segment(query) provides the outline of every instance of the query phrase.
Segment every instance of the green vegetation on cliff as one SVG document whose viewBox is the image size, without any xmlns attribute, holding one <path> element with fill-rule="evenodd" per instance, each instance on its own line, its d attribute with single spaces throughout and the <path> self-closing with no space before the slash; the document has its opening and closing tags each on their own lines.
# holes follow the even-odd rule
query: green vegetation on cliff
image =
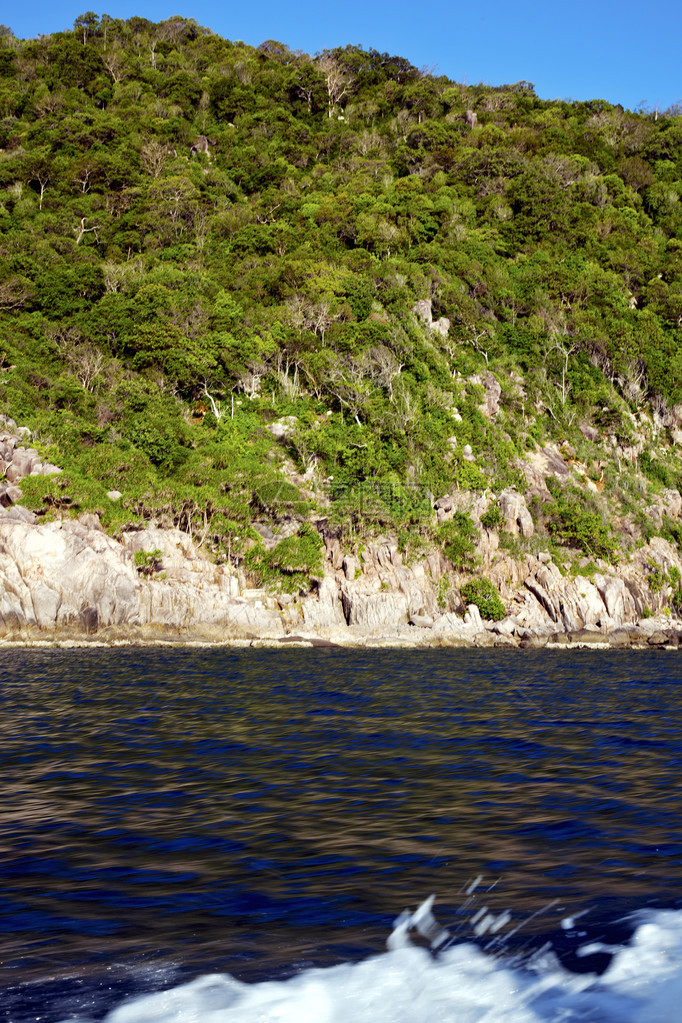
<svg viewBox="0 0 682 1023">
<path fill-rule="evenodd" d="M 649 493 L 679 486 L 680 468 L 672 441 L 682 417 L 682 224 L 682 116 L 634 113 L 598 100 L 587 103 L 541 101 L 530 84 L 466 86 L 418 71 L 403 58 L 350 46 L 310 57 L 271 40 L 256 48 L 225 40 L 190 20 L 114 19 L 87 13 L 71 31 L 22 42 L 0 31 L 0 409 L 29 427 L 64 475 L 24 485 L 27 501 L 99 510 L 109 527 L 140 517 L 176 523 L 225 558 L 239 557 L 253 542 L 251 523 L 322 514 L 348 536 L 377 528 L 422 532 L 466 569 L 475 565 L 471 531 L 463 519 L 432 535 L 431 499 L 452 490 L 495 491 L 525 484 L 519 466 L 527 453 L 548 443 L 565 444 L 603 493 L 586 506 L 580 493 L 556 493 L 536 517 L 554 540 L 611 559 L 617 550 L 608 517 L 641 515 Z M 299 550 L 288 565 L 253 550 L 262 577 L 278 568 L 294 580 L 318 569 L 316 558 Z M 114 487 L 124 494 L 116 506 L 105 495 Z"/>
</svg>

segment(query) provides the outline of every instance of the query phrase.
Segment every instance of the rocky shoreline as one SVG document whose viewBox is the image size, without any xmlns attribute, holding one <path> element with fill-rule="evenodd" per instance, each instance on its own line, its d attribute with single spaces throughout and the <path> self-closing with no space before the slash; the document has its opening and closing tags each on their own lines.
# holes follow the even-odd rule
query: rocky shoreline
<svg viewBox="0 0 682 1023">
<path fill-rule="evenodd" d="M 102 532 L 96 515 L 42 523 L 24 509 L 13 507 L 0 512 L 0 645 L 187 644 L 368 647 L 678 648 L 682 640 L 682 622 L 661 613 L 646 618 L 637 615 L 635 598 L 618 575 L 579 580 L 580 593 L 574 593 L 576 583 L 557 574 L 564 586 L 552 585 L 552 563 L 536 559 L 516 596 L 516 610 L 499 622 L 483 621 L 474 604 L 462 615 L 438 612 L 436 588 L 427 562 L 405 567 L 398 552 L 389 544 L 369 546 L 361 568 L 350 555 L 344 556 L 342 570 L 333 570 L 333 548 L 325 563 L 325 574 L 312 594 L 294 596 L 250 588 L 244 574 L 224 565 L 216 565 L 197 551 L 187 534 L 152 526 L 126 532 L 117 540 Z M 161 571 L 156 578 L 146 578 L 135 568 L 135 551 L 161 550 Z"/>
<path fill-rule="evenodd" d="M 324 541 L 324 568 L 311 593 L 287 594 L 254 588 L 245 572 L 231 565 L 214 563 L 185 533 L 151 524 L 128 528 L 115 539 L 105 533 L 95 513 L 48 521 L 16 503 L 21 495 L 17 485 L 25 475 L 60 472 L 26 445 L 27 436 L 6 420 L 0 444 L 6 486 L 0 492 L 0 645 L 197 644 L 338 647 L 406 647 L 678 649 L 682 642 L 682 621 L 671 617 L 666 606 L 666 580 L 671 569 L 682 572 L 679 554 L 663 537 L 654 537 L 618 567 L 599 562 L 588 567 L 589 575 L 571 575 L 554 563 L 547 551 L 514 557 L 500 549 L 498 534 L 483 529 L 477 551 L 481 574 L 494 583 L 509 613 L 502 621 L 483 621 L 475 604 L 455 610 L 460 582 L 446 558 L 436 552 L 408 565 L 392 536 L 348 552 L 321 519 L 317 524 Z M 526 537 L 533 527 L 523 496 L 509 490 L 498 497 L 508 531 Z M 478 522 L 486 507 L 485 498 L 465 494 L 445 497 L 434 503 L 439 520 L 446 520 L 462 500 Z M 158 566 L 152 571 L 142 571 L 137 553 L 158 552 Z"/>
<path fill-rule="evenodd" d="M 463 648 L 478 649 L 495 647 L 576 651 L 617 649 L 674 651 L 682 645 L 682 624 L 673 629 L 658 629 L 650 634 L 640 629 L 620 630 L 613 636 L 596 633 L 585 635 L 562 633 L 535 637 L 516 643 L 502 643 L 482 634 L 469 639 L 449 636 L 429 637 L 406 633 L 359 635 L 351 629 L 347 634 L 324 638 L 319 635 L 302 634 L 279 637 L 250 635 L 228 636 L 223 629 L 219 632 L 200 628 L 188 630 L 151 628 L 133 626 L 105 629 L 95 635 L 85 635 L 68 629 L 54 630 L 27 627 L 5 633 L 0 639 L 0 648 L 36 648 L 161 647 L 299 648 L 320 649 L 450 649 Z"/>
</svg>

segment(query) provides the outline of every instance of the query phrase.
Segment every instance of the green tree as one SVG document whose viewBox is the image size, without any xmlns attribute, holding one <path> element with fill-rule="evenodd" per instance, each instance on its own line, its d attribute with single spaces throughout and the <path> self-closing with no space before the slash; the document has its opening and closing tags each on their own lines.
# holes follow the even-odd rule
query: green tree
<svg viewBox="0 0 682 1023">
<path fill-rule="evenodd" d="M 85 45 L 89 36 L 96 34 L 100 24 L 99 18 L 95 13 L 90 11 L 80 15 L 74 20 L 74 31 L 78 34 L 82 36 L 83 45 Z"/>
<path fill-rule="evenodd" d="M 506 616 L 506 610 L 495 587 L 488 579 L 479 578 L 468 582 L 461 588 L 461 595 L 465 604 L 473 604 L 477 606 L 481 615 L 484 620 L 500 621 Z"/>
<path fill-rule="evenodd" d="M 462 512 L 455 512 L 452 520 L 441 523 L 437 530 L 437 538 L 444 554 L 458 571 L 470 571 L 476 564 L 476 547 L 474 541 L 477 534 L 476 527 L 470 516 Z"/>
</svg>

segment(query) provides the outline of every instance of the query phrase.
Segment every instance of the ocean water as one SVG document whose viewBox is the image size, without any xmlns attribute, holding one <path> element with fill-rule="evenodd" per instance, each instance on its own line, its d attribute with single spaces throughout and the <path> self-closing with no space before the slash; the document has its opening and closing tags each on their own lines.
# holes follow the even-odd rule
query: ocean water
<svg viewBox="0 0 682 1023">
<path fill-rule="evenodd" d="M 0 651 L 0 1020 L 15 1023 L 105 1020 L 109 1023 L 282 1023 L 500 1021 L 677 1021 L 682 997 L 682 661 L 675 652 L 451 651 L 246 650 L 190 648 L 100 649 Z"/>
</svg>

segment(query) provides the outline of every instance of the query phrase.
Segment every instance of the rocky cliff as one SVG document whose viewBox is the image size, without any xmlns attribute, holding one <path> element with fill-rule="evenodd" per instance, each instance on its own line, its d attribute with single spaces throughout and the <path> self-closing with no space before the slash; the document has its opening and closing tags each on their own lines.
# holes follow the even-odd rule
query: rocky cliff
<svg viewBox="0 0 682 1023">
<path fill-rule="evenodd" d="M 106 534 L 94 513 L 48 521 L 18 504 L 23 476 L 59 472 L 28 445 L 28 436 L 8 421 L 0 440 L 5 483 L 0 491 L 0 635 L 6 641 L 96 639 L 104 641 L 166 639 L 177 640 L 412 644 L 537 646 L 547 644 L 677 646 L 682 623 L 665 613 L 670 569 L 682 570 L 679 555 L 667 540 L 656 536 L 615 569 L 601 561 L 590 567 L 589 576 L 566 574 L 547 552 L 514 556 L 500 548 L 497 532 L 483 529 L 477 551 L 481 574 L 493 581 L 508 611 L 507 617 L 497 622 L 483 621 L 476 605 L 459 605 L 460 578 L 439 552 L 407 565 L 394 538 L 389 536 L 351 552 L 319 522 L 325 541 L 323 573 L 310 593 L 294 595 L 251 588 L 248 576 L 231 565 L 217 565 L 183 533 L 151 524 L 124 530 L 116 539 Z M 510 489 L 497 498 L 507 533 L 529 537 L 535 528 L 523 496 Z M 487 506 L 487 497 L 458 494 L 435 501 L 435 514 L 444 522 L 463 506 L 479 521 Z M 135 554 L 159 551 L 152 570 Z"/>
</svg>

